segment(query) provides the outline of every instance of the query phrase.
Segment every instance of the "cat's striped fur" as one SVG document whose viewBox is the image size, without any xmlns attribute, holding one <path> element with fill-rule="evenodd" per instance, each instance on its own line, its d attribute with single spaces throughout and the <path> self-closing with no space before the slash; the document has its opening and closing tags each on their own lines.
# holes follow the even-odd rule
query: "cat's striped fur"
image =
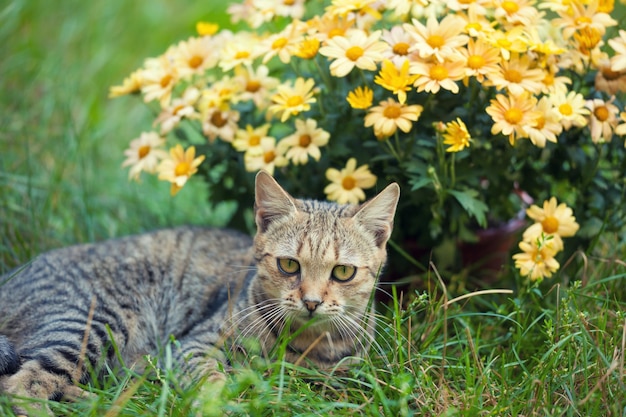
<svg viewBox="0 0 626 417">
<path fill-rule="evenodd" d="M 261 353 L 270 352 L 280 332 L 293 332 L 312 318 L 317 319 L 289 344 L 286 360 L 301 361 L 303 355 L 316 366 L 329 367 L 348 357 L 361 355 L 366 344 L 357 340 L 372 337 L 371 294 L 380 270 L 386 260 L 386 243 L 391 231 L 399 189 L 394 183 L 373 199 L 359 206 L 293 199 L 267 173 L 259 173 L 256 183 L 255 218 L 258 230 L 254 240 L 238 232 L 222 229 L 181 228 L 57 250 L 42 255 L 17 271 L 0 278 L 0 389 L 8 393 L 45 399 L 81 395 L 76 383 L 86 383 L 89 378 L 88 367 L 114 366 L 115 356 L 109 334 L 127 365 L 140 361 L 145 354 L 157 355 L 172 336 L 177 340 L 175 355 L 184 371 L 194 375 L 216 373 L 216 360 L 228 364 L 227 350 L 251 337 L 260 342 Z"/>
</svg>

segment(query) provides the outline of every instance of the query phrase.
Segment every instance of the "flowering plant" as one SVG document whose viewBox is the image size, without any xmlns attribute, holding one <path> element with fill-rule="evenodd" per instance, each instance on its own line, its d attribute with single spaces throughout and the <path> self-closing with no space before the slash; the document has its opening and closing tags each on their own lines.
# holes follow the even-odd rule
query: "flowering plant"
<svg viewBox="0 0 626 417">
<path fill-rule="evenodd" d="M 141 133 L 126 152 L 130 178 L 138 178 L 141 172 L 155 173 L 170 184 L 175 195 L 197 171 L 207 180 L 212 201 L 238 201 L 232 223 L 242 228 L 250 205 L 253 173 L 263 168 L 278 177 L 288 190 L 297 195 L 354 203 L 363 201 L 370 189 L 396 180 L 404 191 L 397 215 L 395 240 L 426 248 L 439 247 L 453 241 L 473 241 L 476 230 L 514 218 L 529 204 L 554 196 L 567 203 L 581 225 L 576 246 L 585 245 L 602 230 L 619 230 L 624 223 L 626 113 L 623 100 L 626 89 L 626 31 L 617 29 L 612 0 L 331 0 L 246 0 L 227 9 L 239 30 L 220 30 L 211 23 L 198 23 L 198 35 L 171 46 L 162 56 L 148 59 L 119 86 L 111 88 L 111 97 L 138 92 L 157 112 L 152 133 Z M 561 217 L 548 214 L 550 227 L 524 235 L 523 255 L 515 260 L 524 274 L 532 275 L 539 248 L 550 259 L 563 245 L 554 238 L 560 220 L 571 225 L 573 215 Z M 554 263 L 544 264 L 534 272 L 536 279 L 554 271 Z M 528 210 L 538 220 L 539 208 Z"/>
</svg>

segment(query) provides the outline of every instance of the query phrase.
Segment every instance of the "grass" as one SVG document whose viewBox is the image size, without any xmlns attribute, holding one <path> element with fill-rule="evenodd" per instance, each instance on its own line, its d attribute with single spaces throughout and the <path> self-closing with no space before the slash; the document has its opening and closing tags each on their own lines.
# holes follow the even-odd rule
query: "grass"
<svg viewBox="0 0 626 417">
<path fill-rule="evenodd" d="M 313 415 L 536 416 L 625 416 L 626 285 L 625 249 L 616 237 L 607 236 L 593 254 L 580 254 L 554 278 L 535 287 L 511 274 L 501 286 L 515 289 L 512 293 L 472 293 L 460 300 L 448 290 L 433 268 L 420 276 L 424 289 L 398 294 L 380 308 L 377 345 L 366 360 L 345 369 L 324 372 L 257 358 L 237 366 L 223 383 L 201 383 L 181 389 L 174 366 L 166 361 L 164 368 L 146 378 L 129 369 L 108 373 L 103 381 L 95 381 L 86 388 L 97 396 L 74 403 L 49 403 L 56 415 L 81 416 Z M 196 19 L 215 20 L 214 3 L 173 1 L 130 2 L 121 0 L 103 2 L 23 0 L 11 0 L 0 5 L 0 106 L 0 272 L 5 272 L 50 248 L 185 223 L 219 224 L 227 221 L 228 207 L 207 207 L 203 184 L 196 182 L 173 199 L 168 196 L 168 186 L 146 178 L 142 184 L 129 183 L 120 165 L 127 142 L 139 134 L 137 126 L 149 126 L 151 114 L 124 99 L 107 100 L 108 87 L 119 82 L 146 57 L 158 54 L 171 42 L 192 35 Z M 11 416 L 10 399 L 0 395 L 0 415 Z M 384 284 L 384 289 L 393 294 L 394 288 Z"/>
</svg>

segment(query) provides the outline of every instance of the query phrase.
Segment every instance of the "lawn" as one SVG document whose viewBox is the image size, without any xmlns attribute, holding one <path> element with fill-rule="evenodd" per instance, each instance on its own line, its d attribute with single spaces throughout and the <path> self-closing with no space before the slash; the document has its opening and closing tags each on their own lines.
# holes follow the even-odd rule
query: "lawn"
<svg viewBox="0 0 626 417">
<path fill-rule="evenodd" d="M 496 291 L 489 293 L 452 291 L 446 284 L 460 277 L 440 277 L 435 266 L 419 274 L 420 288 L 400 294 L 390 285 L 380 284 L 392 299 L 380 307 L 376 342 L 367 358 L 357 365 L 330 371 L 304 369 L 280 361 L 281 345 L 272 363 L 256 358 L 235 367 L 223 384 L 202 383 L 182 389 L 173 365 L 164 360 L 164 368 L 145 378 L 128 369 L 85 387 L 97 396 L 74 403 L 49 403 L 55 414 L 74 416 L 314 415 L 534 416 L 626 416 L 626 373 L 624 365 L 626 348 L 626 249 L 618 236 L 604 236 L 591 253 L 577 253 L 556 275 L 537 286 L 518 277 L 513 270 L 493 286 L 512 292 Z M 119 83 L 146 58 L 160 54 L 167 45 L 194 35 L 196 20 L 226 20 L 222 4 L 215 2 L 159 0 L 144 2 L 113 0 L 104 2 L 24 0 L 10 0 L 0 5 L 0 121 L 0 274 L 10 270 L 45 250 L 79 242 L 94 241 L 183 223 L 219 225 L 228 221 L 228 207 L 206 205 L 206 191 L 201 180 L 193 181 L 173 199 L 169 196 L 169 185 L 147 177 L 140 183 L 130 182 L 120 165 L 129 140 L 150 124 L 153 115 L 134 98 L 107 99 L 109 86 Z M 8 398 L 0 396 L 0 415 L 12 416 Z"/>
</svg>

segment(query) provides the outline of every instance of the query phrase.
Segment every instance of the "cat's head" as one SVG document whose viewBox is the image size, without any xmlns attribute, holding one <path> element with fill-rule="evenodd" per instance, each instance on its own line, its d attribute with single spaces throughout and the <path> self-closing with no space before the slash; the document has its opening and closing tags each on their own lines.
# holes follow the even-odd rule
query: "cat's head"
<svg viewBox="0 0 626 417">
<path fill-rule="evenodd" d="M 265 297 L 276 301 L 285 317 L 291 318 L 295 324 L 301 324 L 313 317 L 318 317 L 313 326 L 333 329 L 342 321 L 360 321 L 365 314 L 377 279 L 386 261 L 386 244 L 393 228 L 393 219 L 399 196 L 398 184 L 391 184 L 372 199 L 360 205 L 341 205 L 327 202 L 294 199 L 268 174 L 260 171 L 256 179 L 255 219 L 258 228 L 255 240 L 255 253 L 258 263 L 258 278 Z"/>
</svg>

